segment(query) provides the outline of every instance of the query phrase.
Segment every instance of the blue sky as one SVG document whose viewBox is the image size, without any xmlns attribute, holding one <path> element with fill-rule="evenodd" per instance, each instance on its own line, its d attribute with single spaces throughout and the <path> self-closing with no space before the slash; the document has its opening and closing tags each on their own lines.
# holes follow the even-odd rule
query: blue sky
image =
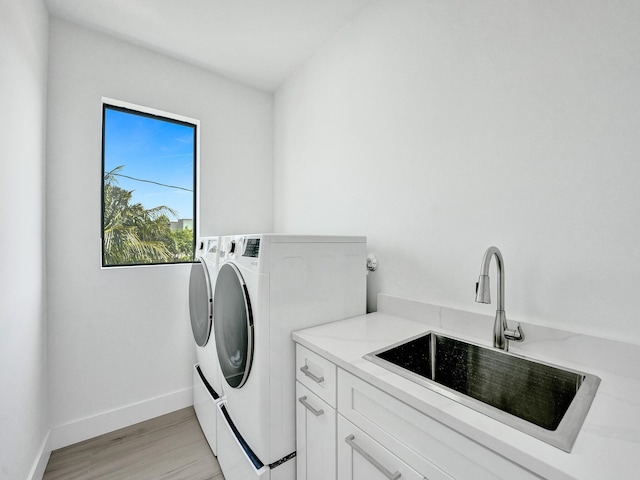
<svg viewBox="0 0 640 480">
<path fill-rule="evenodd" d="M 104 168 L 107 173 L 117 166 L 124 165 L 119 174 L 190 190 L 193 190 L 194 152 L 194 127 L 174 123 L 155 118 L 109 109 L 105 111 L 105 141 Z M 134 191 L 131 202 L 143 204 L 147 209 L 163 205 L 178 211 L 178 218 L 193 218 L 193 192 L 180 189 L 168 187 L 121 177 L 117 177 L 119 187 Z"/>
</svg>

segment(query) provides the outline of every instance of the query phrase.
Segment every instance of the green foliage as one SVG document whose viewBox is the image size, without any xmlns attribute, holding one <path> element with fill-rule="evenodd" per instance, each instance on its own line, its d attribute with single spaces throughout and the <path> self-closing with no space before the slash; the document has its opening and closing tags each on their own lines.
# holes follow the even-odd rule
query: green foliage
<svg viewBox="0 0 640 480">
<path fill-rule="evenodd" d="M 193 231 L 188 228 L 184 228 L 186 229 L 172 231 L 172 236 L 175 243 L 177 253 L 187 260 L 187 261 L 191 261 L 193 258 Z"/>
<path fill-rule="evenodd" d="M 104 204 L 103 245 L 104 265 L 124 265 L 187 262 L 193 260 L 193 232 L 189 230 L 172 231 L 170 227 L 170 216 L 176 218 L 175 211 L 163 205 L 146 210 L 140 203 L 131 204 L 132 192 L 119 187 L 114 175 L 124 167 L 120 166 L 105 174 L 103 200 Z"/>
</svg>

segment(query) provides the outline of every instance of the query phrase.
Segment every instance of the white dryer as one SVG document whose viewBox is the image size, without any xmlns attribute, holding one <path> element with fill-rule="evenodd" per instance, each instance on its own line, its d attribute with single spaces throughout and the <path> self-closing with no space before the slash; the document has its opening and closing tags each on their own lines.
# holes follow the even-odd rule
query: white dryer
<svg viewBox="0 0 640 480">
<path fill-rule="evenodd" d="M 248 480 L 254 478 L 277 480 L 295 480 L 295 350 L 291 335 L 292 331 L 332 321 L 364 314 L 366 309 L 366 237 L 307 236 L 260 234 L 222 237 L 221 260 L 214 295 L 214 334 L 219 361 L 225 384 L 225 401 L 218 404 L 218 459 L 226 480 Z"/>
<path fill-rule="evenodd" d="M 196 347 L 196 354 L 197 362 L 194 366 L 193 378 L 194 382 L 194 408 L 204 434 L 214 454 L 217 454 L 217 410 L 216 405 L 223 395 L 222 377 L 220 371 L 213 329 L 213 298 L 219 265 L 219 253 L 220 237 L 202 237 L 197 240 L 195 257 L 196 262 L 192 265 L 189 283 L 189 305 L 191 325 Z"/>
</svg>

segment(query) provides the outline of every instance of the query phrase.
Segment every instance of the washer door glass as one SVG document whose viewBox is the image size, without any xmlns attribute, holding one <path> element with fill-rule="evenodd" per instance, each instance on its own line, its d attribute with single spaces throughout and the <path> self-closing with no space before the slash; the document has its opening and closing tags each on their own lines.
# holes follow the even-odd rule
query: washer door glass
<svg viewBox="0 0 640 480">
<path fill-rule="evenodd" d="M 251 368 L 253 349 L 253 321 L 249 297 L 245 283 L 240 272 L 233 264 L 228 263 L 221 266 L 217 277 L 214 298 L 214 333 L 217 351 L 221 370 L 226 381 L 232 388 L 239 388 L 246 382 Z"/>
<path fill-rule="evenodd" d="M 202 347 L 207 344 L 210 336 L 212 324 L 213 310 L 213 300 L 208 269 L 203 259 L 199 257 L 199 262 L 192 264 L 189 283 L 189 305 L 191 325 L 194 338 L 197 345 Z"/>
</svg>

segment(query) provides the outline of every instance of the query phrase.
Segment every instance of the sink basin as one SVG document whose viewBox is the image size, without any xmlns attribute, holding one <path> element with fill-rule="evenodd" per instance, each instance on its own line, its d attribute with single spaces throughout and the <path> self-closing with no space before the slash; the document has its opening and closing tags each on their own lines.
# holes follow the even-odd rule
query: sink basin
<svg viewBox="0 0 640 480">
<path fill-rule="evenodd" d="M 597 376 L 567 369 L 499 350 L 478 345 L 433 332 L 429 332 L 367 354 L 364 358 L 508 425 L 565 451 L 570 452 L 592 402 L 600 381 Z"/>
</svg>

